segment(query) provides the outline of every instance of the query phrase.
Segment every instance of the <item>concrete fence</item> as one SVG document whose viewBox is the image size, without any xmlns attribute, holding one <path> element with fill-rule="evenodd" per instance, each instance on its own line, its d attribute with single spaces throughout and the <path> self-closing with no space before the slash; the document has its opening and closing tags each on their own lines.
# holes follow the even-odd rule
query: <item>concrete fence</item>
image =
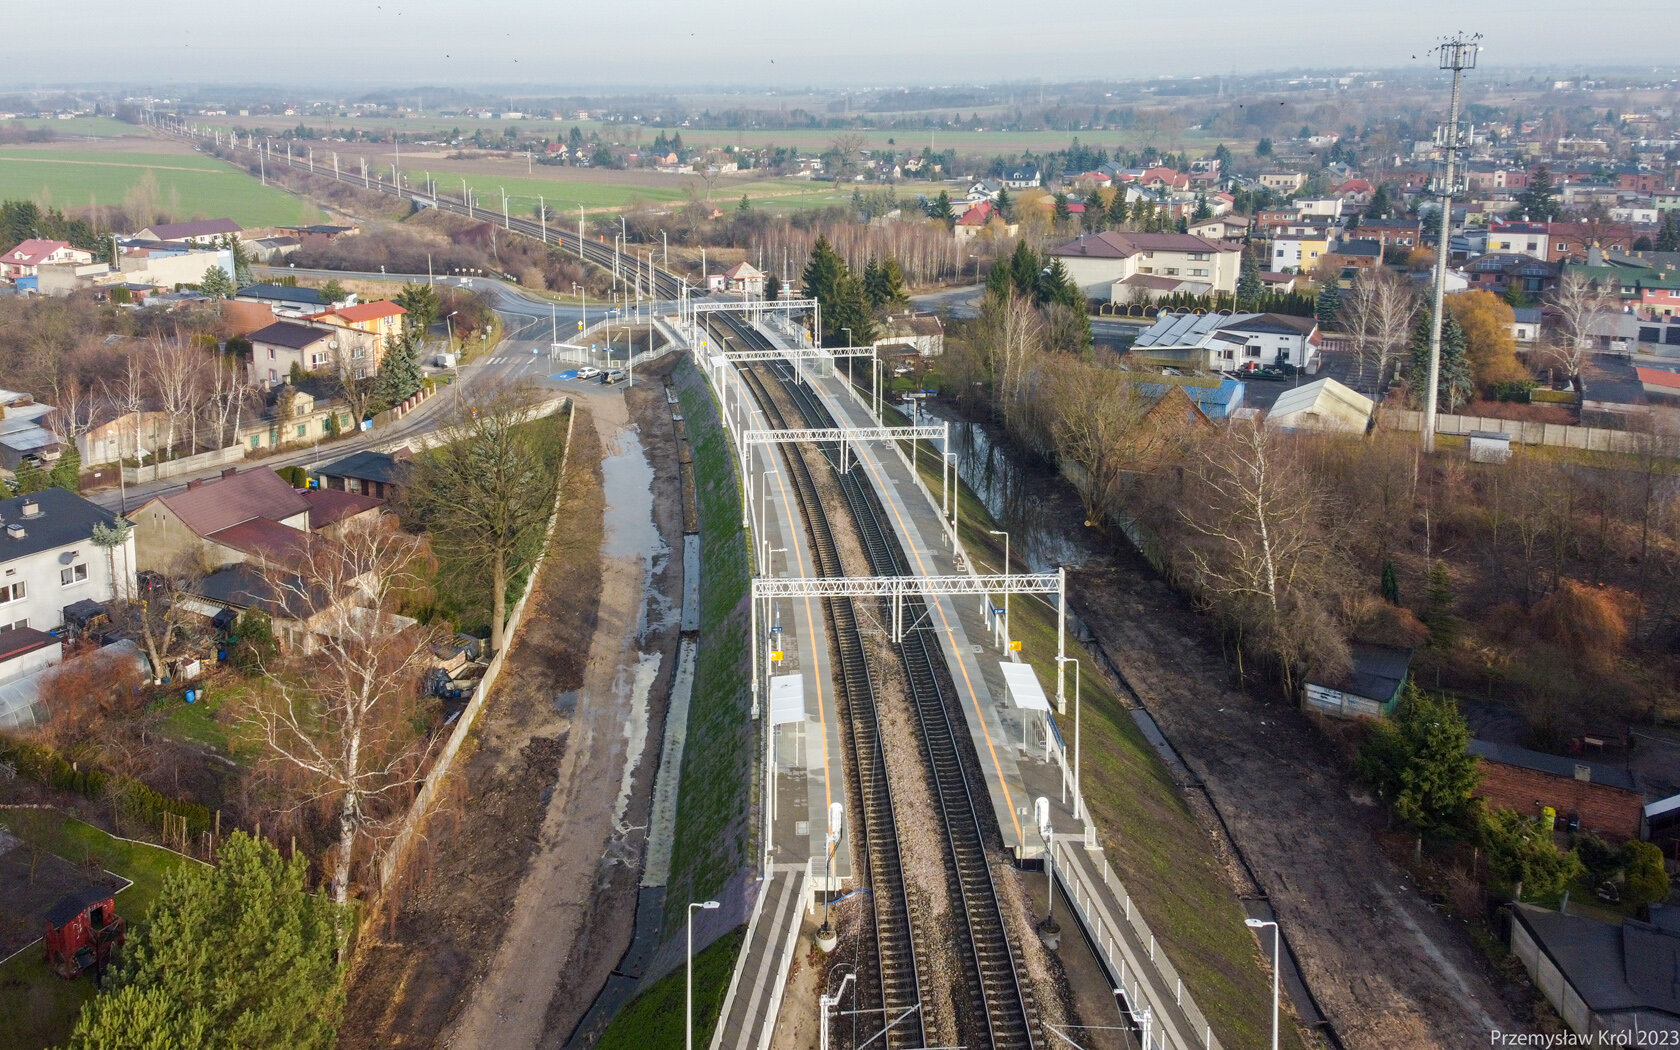
<svg viewBox="0 0 1680 1050">
<path fill-rule="evenodd" d="M 553 506 L 546 528 L 543 546 L 527 578 L 523 592 L 511 611 L 505 632 L 503 650 L 493 656 L 480 683 L 456 723 L 448 739 L 422 783 L 398 830 L 380 860 L 379 893 L 388 892 L 435 802 L 440 786 L 449 775 L 455 758 L 492 692 L 507 655 L 512 649 L 528 603 L 548 554 L 558 522 L 563 493 L 561 487 L 567 468 L 576 416 L 574 411 L 569 421 Z M 551 403 L 553 410 L 570 403 L 569 397 Z M 369 909 L 368 916 L 373 917 L 376 909 Z"/>
<path fill-rule="evenodd" d="M 236 444 L 210 451 L 137 468 L 122 467 L 123 483 L 133 484 L 166 479 L 213 469 L 242 461 L 246 455 L 245 445 Z"/>
<path fill-rule="evenodd" d="M 1437 417 L 1437 433 L 1460 436 L 1480 432 L 1506 434 L 1515 443 L 1560 447 L 1606 452 L 1635 453 L 1643 451 L 1652 439 L 1647 435 L 1635 432 L 1592 427 L 1441 413 Z M 1397 430 L 1418 431 L 1422 429 L 1422 411 L 1378 408 L 1378 425 Z"/>
</svg>

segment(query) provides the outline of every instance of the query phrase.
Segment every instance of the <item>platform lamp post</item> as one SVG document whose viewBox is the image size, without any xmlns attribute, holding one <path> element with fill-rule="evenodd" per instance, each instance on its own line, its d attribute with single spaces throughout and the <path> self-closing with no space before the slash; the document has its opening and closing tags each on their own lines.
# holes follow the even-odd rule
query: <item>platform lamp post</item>
<svg viewBox="0 0 1680 1050">
<path fill-rule="evenodd" d="M 1271 1044 L 1272 1050 L 1278 1050 L 1279 1044 L 1279 976 L 1281 968 L 1280 929 L 1275 921 L 1247 918 L 1244 925 L 1256 930 L 1271 927 L 1273 931 L 1273 950 L 1272 954 L 1273 982 L 1272 1011 L 1272 1037 Z"/>
<path fill-rule="evenodd" d="M 1084 820 L 1082 793 L 1082 783 L 1080 773 L 1080 720 L 1081 706 L 1080 695 L 1081 673 L 1079 661 L 1075 657 L 1057 656 L 1059 668 L 1068 663 L 1072 663 L 1075 669 L 1075 726 L 1073 787 L 1074 797 L 1074 819 Z"/>
<path fill-rule="evenodd" d="M 710 900 L 703 902 L 690 902 L 688 906 L 687 919 L 687 953 L 685 1042 L 686 1050 L 693 1050 L 693 916 L 695 909 L 708 910 L 716 910 L 721 906 L 717 900 Z"/>
<path fill-rule="evenodd" d="M 838 942 L 830 920 L 831 896 L 832 890 L 831 881 L 832 861 L 840 837 L 844 814 L 844 805 L 839 802 L 832 802 L 829 807 L 827 832 L 825 838 L 825 878 L 824 883 L 825 901 L 824 920 L 816 935 L 818 947 L 826 954 L 831 951 Z"/>
<path fill-rule="evenodd" d="M 1010 537 L 1007 530 L 987 530 L 990 534 L 1003 536 L 1005 540 L 1005 555 L 1002 574 L 1006 576 L 1011 573 L 1010 542 Z M 1011 638 L 1010 631 L 1010 593 L 1007 585 L 1004 590 L 1004 632 L 1006 644 Z"/>
<path fill-rule="evenodd" d="M 1035 822 L 1045 847 L 1045 868 L 1047 876 L 1047 904 L 1046 917 L 1039 926 L 1040 937 L 1047 949 L 1054 950 L 1058 947 L 1060 929 L 1054 918 L 1054 883 L 1052 845 L 1053 833 L 1048 798 L 1041 796 L 1035 800 L 1034 810 Z"/>
</svg>

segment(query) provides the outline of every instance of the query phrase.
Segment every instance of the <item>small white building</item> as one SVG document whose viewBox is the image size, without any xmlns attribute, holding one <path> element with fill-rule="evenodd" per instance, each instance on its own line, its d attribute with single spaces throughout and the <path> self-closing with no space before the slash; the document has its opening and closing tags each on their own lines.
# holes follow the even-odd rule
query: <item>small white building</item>
<svg viewBox="0 0 1680 1050">
<path fill-rule="evenodd" d="M 115 516 L 87 500 L 64 489 L 51 488 L 0 502 L 0 616 L 0 632 L 25 628 L 51 632 L 64 624 L 64 608 L 86 598 L 102 604 L 131 594 L 135 569 L 133 532 L 127 533 L 121 546 L 109 552 L 92 544 L 94 526 L 110 526 Z"/>
<path fill-rule="evenodd" d="M 1472 462 L 1502 463 L 1509 459 L 1511 454 L 1510 436 L 1503 433 L 1483 431 L 1473 431 L 1468 434 L 1469 452 Z"/>
<path fill-rule="evenodd" d="M 1294 431 L 1336 431 L 1363 434 L 1368 426 L 1374 406 L 1373 400 L 1328 377 L 1287 391 L 1279 397 L 1266 417 L 1266 427 L 1271 430 Z"/>
</svg>

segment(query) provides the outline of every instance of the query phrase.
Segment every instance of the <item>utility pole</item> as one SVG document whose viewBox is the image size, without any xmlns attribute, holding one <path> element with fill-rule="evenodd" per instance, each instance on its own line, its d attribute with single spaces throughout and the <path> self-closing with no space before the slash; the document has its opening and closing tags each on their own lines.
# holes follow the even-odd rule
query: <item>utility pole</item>
<svg viewBox="0 0 1680 1050">
<path fill-rule="evenodd" d="M 1445 282 L 1449 254 L 1452 199 L 1457 189 L 1457 154 L 1461 148 L 1461 130 L 1459 124 L 1461 79 L 1464 70 L 1474 68 L 1481 38 L 1479 34 L 1467 38 L 1460 32 L 1436 47 L 1440 69 L 1452 71 L 1452 87 L 1448 122 L 1437 130 L 1437 139 L 1444 156 L 1444 171 L 1435 181 L 1436 194 L 1440 203 L 1440 215 L 1438 253 L 1434 277 L 1433 308 L 1425 406 L 1421 435 L 1424 452 L 1434 451 L 1437 413 Z"/>
</svg>

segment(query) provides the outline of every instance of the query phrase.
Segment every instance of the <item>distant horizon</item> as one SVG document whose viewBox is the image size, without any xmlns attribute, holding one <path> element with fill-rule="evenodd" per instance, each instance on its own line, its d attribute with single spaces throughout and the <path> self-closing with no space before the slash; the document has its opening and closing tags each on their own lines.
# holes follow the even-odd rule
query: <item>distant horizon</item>
<svg viewBox="0 0 1680 1050">
<path fill-rule="evenodd" d="M 0 95 L 148 92 L 164 95 L 215 92 L 292 93 L 299 102 L 373 94 L 408 95 L 434 92 L 470 95 L 494 94 L 516 99 L 655 96 L 736 95 L 787 96 L 873 93 L 901 90 L 931 91 L 968 89 L 993 91 L 1012 88 L 1027 92 L 1171 82 L 1272 79 L 1301 76 L 1323 77 L 1355 75 L 1396 76 L 1446 76 L 1442 71 L 1421 64 L 1414 66 L 1330 66 L 1259 69 L 1235 73 L 1201 75 L 1163 74 L 1125 78 L 957 80 L 934 82 L 808 82 L 800 85 L 759 83 L 610 83 L 580 84 L 489 81 L 453 84 L 374 80 L 335 82 L 330 80 L 256 81 L 235 78 L 156 81 L 117 79 L 101 81 L 27 82 L 0 80 Z M 1507 65 L 1487 63 L 1466 75 L 1468 85 L 1495 75 L 1507 81 L 1521 77 L 1622 78 L 1640 75 L 1680 81 L 1680 65 L 1662 66 L 1634 63 L 1585 67 L 1550 63 Z"/>
<path fill-rule="evenodd" d="M 907 86 L 1133 82 L 1161 77 L 1276 75 L 1295 72 L 1430 70 L 1429 47 L 1453 30 L 1483 31 L 1485 68 L 1509 70 L 1672 69 L 1673 56 L 1650 29 L 1673 19 L 1672 0 L 1599 0 L 1583 20 L 1578 3 L 1490 0 L 1469 12 L 1450 0 L 1425 0 L 1350 14 L 1345 6 L 1317 0 L 1278 0 L 1264 7 L 1211 14 L 1192 31 L 1174 11 L 1113 9 L 1064 18 L 1042 17 L 996 0 L 975 0 L 956 18 L 924 6 L 857 0 L 844 7 L 817 6 L 783 14 L 746 0 L 632 0 L 614 5 L 569 5 L 562 15 L 532 0 L 485 0 L 470 6 L 431 0 L 293 0 L 274 29 L 216 0 L 170 0 L 145 6 L 98 0 L 40 7 L 10 21 L 0 47 L 0 91 L 86 90 L 64 76 L 68 68 L 97 71 L 104 86 L 262 86 L 266 90 L 408 90 L 428 85 L 578 94 L 869 90 Z"/>
</svg>

